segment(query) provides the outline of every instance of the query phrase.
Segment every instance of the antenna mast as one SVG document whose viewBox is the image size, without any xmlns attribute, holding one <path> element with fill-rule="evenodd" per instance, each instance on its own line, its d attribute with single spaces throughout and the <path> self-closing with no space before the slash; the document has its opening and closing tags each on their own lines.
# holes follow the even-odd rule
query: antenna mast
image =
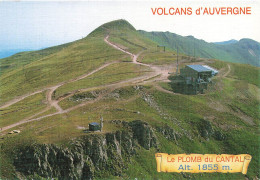
<svg viewBox="0 0 260 180">
<path fill-rule="evenodd" d="M 195 37 L 194 39 L 194 61 L 195 59 Z"/>
<path fill-rule="evenodd" d="M 102 131 L 103 125 L 103 118 L 100 114 L 100 131 Z"/>
<path fill-rule="evenodd" d="M 178 65 L 179 67 L 178 60 L 178 45 L 177 47 L 177 63 L 176 76 L 178 75 Z"/>
</svg>

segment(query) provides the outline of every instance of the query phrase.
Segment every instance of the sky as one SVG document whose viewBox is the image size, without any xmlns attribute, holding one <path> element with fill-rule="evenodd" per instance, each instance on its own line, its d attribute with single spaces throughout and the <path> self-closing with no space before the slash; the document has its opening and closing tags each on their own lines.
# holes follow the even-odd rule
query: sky
<svg viewBox="0 0 260 180">
<path fill-rule="evenodd" d="M 140 29 L 148 31 L 169 31 L 184 36 L 191 35 L 199 39 L 202 39 L 208 42 L 217 42 L 235 39 L 250 38 L 260 42 L 260 35 L 259 31 L 260 27 L 260 5 L 259 0 L 179 0 L 157 1 L 122 1 L 118 0 L 114 1 L 63 1 L 59 0 L 55 1 L 6 1 L 0 0 L 0 50 L 11 49 L 39 49 L 69 42 L 79 39 L 86 36 L 97 27 L 107 22 L 118 19 L 124 19 L 130 22 L 136 29 Z M 251 15 L 212 15 L 214 16 L 202 15 L 198 16 L 193 14 L 189 16 L 182 15 L 164 16 L 152 15 L 151 8 L 161 7 L 170 8 L 191 7 L 195 9 L 199 7 L 228 7 L 241 7 L 248 6 L 252 7 Z"/>
</svg>

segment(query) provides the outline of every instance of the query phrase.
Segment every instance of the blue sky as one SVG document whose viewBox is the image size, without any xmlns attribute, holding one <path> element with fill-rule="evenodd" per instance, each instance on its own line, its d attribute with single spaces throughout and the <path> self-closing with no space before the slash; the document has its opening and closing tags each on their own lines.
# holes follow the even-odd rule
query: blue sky
<svg viewBox="0 0 260 180">
<path fill-rule="evenodd" d="M 259 2 L 256 0 L 174 0 L 161 2 L 155 1 L 118 1 L 79 1 L 75 2 L 69 1 L 60 1 L 50 2 L 37 1 L 33 2 L 22 1 L 6 2 L 0 1 L 0 50 L 9 49 L 38 49 L 73 41 L 84 37 L 97 27 L 102 24 L 112 20 L 121 19 L 126 19 L 137 29 L 141 29 L 149 31 L 169 31 L 185 36 L 192 35 L 199 39 L 203 39 L 209 42 L 222 41 L 232 39 L 251 38 L 260 41 L 259 32 L 259 23 L 260 15 Z M 172 7 L 186 7 L 190 6 L 194 8 L 201 6 L 252 6 L 252 15 L 248 16 L 178 16 L 154 16 L 151 12 L 151 7 Z"/>
</svg>

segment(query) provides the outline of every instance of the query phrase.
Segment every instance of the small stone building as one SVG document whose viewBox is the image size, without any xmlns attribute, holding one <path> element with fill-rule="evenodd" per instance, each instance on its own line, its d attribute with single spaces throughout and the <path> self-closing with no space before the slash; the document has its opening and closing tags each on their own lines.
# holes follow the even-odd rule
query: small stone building
<svg viewBox="0 0 260 180">
<path fill-rule="evenodd" d="M 93 122 L 89 124 L 89 131 L 100 131 L 101 129 L 100 124 L 96 122 Z"/>
</svg>

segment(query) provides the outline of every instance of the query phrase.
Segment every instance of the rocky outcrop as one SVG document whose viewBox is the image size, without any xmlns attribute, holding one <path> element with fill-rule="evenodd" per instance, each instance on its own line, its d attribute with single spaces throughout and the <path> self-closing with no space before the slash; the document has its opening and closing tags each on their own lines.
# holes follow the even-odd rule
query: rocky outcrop
<svg viewBox="0 0 260 180">
<path fill-rule="evenodd" d="M 148 150 L 149 149 L 152 147 L 157 147 L 157 141 L 153 130 L 148 123 L 138 120 L 137 121 L 133 121 L 129 123 L 129 125 L 132 129 L 133 133 L 133 136 L 136 140 L 137 138 L 138 143 L 143 147 Z"/>
<path fill-rule="evenodd" d="M 124 123 L 126 130 L 119 131 L 105 134 L 87 135 L 70 142 L 68 146 L 64 147 L 60 147 L 56 145 L 38 144 L 27 146 L 19 150 L 14 160 L 14 163 L 16 170 L 26 176 L 38 175 L 47 178 L 72 179 L 92 179 L 100 176 L 104 173 L 109 173 L 115 176 L 120 176 L 123 170 L 127 165 L 131 156 L 135 154 L 137 148 L 141 146 L 146 149 L 149 149 L 153 147 L 157 147 L 157 139 L 152 128 L 148 123 L 139 120 L 128 123 Z"/>
<path fill-rule="evenodd" d="M 206 120 L 201 120 L 201 121 L 198 125 L 198 129 L 201 136 L 202 137 L 207 140 L 209 140 L 211 136 L 212 137 L 219 141 L 224 140 L 226 138 L 224 134 L 220 131 L 213 128 L 213 126 L 211 122 Z"/>
<path fill-rule="evenodd" d="M 164 126 L 160 126 L 156 127 L 157 132 L 161 133 L 165 138 L 169 140 L 174 141 L 177 143 L 177 141 L 181 136 L 181 134 L 180 134 L 174 130 L 174 129 L 169 126 L 165 124 Z"/>
</svg>

